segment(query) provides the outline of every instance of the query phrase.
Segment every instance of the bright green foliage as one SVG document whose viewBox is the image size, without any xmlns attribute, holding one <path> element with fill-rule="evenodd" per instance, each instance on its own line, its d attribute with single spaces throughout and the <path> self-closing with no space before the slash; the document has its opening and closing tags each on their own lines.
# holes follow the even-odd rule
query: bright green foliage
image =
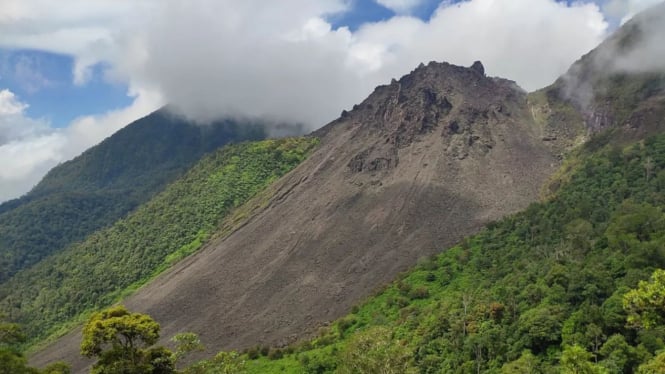
<svg viewBox="0 0 665 374">
<path fill-rule="evenodd" d="M 652 359 L 645 363 L 639 366 L 638 371 L 637 369 L 637 374 L 660 374 L 665 373 L 665 351 L 660 353 Z"/>
<path fill-rule="evenodd" d="M 565 374 L 600 374 L 609 373 L 606 369 L 591 362 L 593 355 L 585 350 L 585 349 L 577 345 L 573 345 L 564 348 L 560 361 L 560 373 Z"/>
<path fill-rule="evenodd" d="M 47 366 L 43 371 L 42 369 L 42 374 L 69 374 L 72 372 L 71 371 L 68 365 L 62 362 L 57 362 Z"/>
<path fill-rule="evenodd" d="M 0 205 L 0 284 L 8 280 L 10 276 L 49 255 L 64 249 L 72 243 L 83 240 L 94 231 L 110 225 L 151 198 L 180 176 L 205 154 L 231 142 L 265 138 L 265 130 L 261 125 L 248 123 L 241 124 L 234 121 L 224 121 L 204 126 L 195 125 L 164 110 L 160 110 L 129 125 L 81 155 L 52 169 L 32 191 L 21 198 Z"/>
<path fill-rule="evenodd" d="M 533 204 L 523 212 L 489 225 L 486 230 L 426 261 L 368 300 L 350 315 L 341 319 L 325 335 L 293 348 L 295 352 L 279 360 L 247 360 L 249 373 L 278 373 L 281 366 L 292 368 L 295 362 L 301 365 L 287 372 L 332 373 L 343 363 L 343 353 L 357 336 L 378 327 L 387 330 L 395 341 L 406 342 L 404 349 L 412 353 L 412 365 L 422 373 L 530 373 L 588 372 L 631 373 L 665 348 L 665 325 L 637 331 L 626 325 L 628 313 L 622 308 L 623 295 L 649 277 L 656 268 L 665 268 L 665 227 L 663 223 L 665 203 L 665 134 L 621 149 L 615 147 L 584 149 L 566 164 L 574 166 L 559 177 L 561 181 L 548 201 Z M 649 178 L 643 166 L 647 159 L 651 160 Z M 422 298 L 411 296 L 415 289 L 421 290 Z"/>
<path fill-rule="evenodd" d="M 245 360 L 236 352 L 219 352 L 213 359 L 201 361 L 183 370 L 182 374 L 241 374 L 246 373 L 245 368 Z"/>
<path fill-rule="evenodd" d="M 170 340 L 176 344 L 176 349 L 173 355 L 173 359 L 176 364 L 184 357 L 189 354 L 196 351 L 203 351 L 205 348 L 196 334 L 192 333 L 178 333 Z"/>
<path fill-rule="evenodd" d="M 652 275 L 649 282 L 644 281 L 640 281 L 637 289 L 632 290 L 624 295 L 624 306 L 628 314 L 628 321 L 631 325 L 643 327 L 648 329 L 658 325 L 662 325 L 665 320 L 665 270 L 661 269 L 657 269 Z"/>
<path fill-rule="evenodd" d="M 351 338 L 341 355 L 338 372 L 342 374 L 397 374 L 416 373 L 415 369 L 411 367 L 411 360 L 412 354 L 403 342 L 395 341 L 390 330 L 382 327 L 374 327 L 357 334 Z"/>
<path fill-rule="evenodd" d="M 522 354 L 517 360 L 504 364 L 501 370 L 501 374 L 537 374 L 541 373 L 540 366 L 540 360 L 529 351 L 525 349 Z"/>
<path fill-rule="evenodd" d="M 97 310 L 113 304 L 130 290 L 135 289 L 178 260 L 198 249 L 232 211 L 302 161 L 318 141 L 313 138 L 288 138 L 228 146 L 204 158 L 181 179 L 171 185 L 149 202 L 108 228 L 95 233 L 82 242 L 18 274 L 9 282 L 0 287 L 0 310 L 5 310 L 9 317 L 25 326 L 28 337 L 33 341 L 58 331 L 65 322 L 73 321 L 86 311 Z"/>
<path fill-rule="evenodd" d="M 160 327 L 151 317 L 138 313 L 131 313 L 122 306 L 115 306 L 103 311 L 93 314 L 84 327 L 80 353 L 87 357 L 95 357 L 99 359 L 93 367 L 92 374 L 162 374 L 175 373 L 172 353 L 163 348 L 148 348 L 158 340 Z"/>
</svg>

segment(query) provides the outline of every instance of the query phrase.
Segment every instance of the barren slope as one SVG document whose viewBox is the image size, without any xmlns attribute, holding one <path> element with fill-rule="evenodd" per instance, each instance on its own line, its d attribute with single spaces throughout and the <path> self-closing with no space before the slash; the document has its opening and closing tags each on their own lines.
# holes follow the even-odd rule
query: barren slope
<svg viewBox="0 0 665 374">
<path fill-rule="evenodd" d="M 211 352 L 260 344 L 284 344 L 347 312 L 353 305 L 423 257 L 437 252 L 479 229 L 487 222 L 522 209 L 537 198 L 540 186 L 559 163 L 544 141 L 527 104 L 526 94 L 510 81 L 486 77 L 479 62 L 469 69 L 447 64 L 431 63 L 388 85 L 379 87 L 365 101 L 316 133 L 323 141 L 312 156 L 271 188 L 274 193 L 267 205 L 238 230 L 215 241 L 125 301 L 129 309 L 148 313 L 161 323 L 164 341 L 179 331 L 197 332 Z M 32 359 L 37 365 L 61 358 L 74 364 L 75 373 L 87 364 L 78 359 L 79 332 L 72 333 Z"/>
</svg>

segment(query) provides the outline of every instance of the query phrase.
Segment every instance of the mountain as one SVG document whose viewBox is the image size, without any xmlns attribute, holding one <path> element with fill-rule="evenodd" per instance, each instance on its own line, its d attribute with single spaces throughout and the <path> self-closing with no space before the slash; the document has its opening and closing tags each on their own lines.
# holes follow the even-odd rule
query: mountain
<svg viewBox="0 0 665 374">
<path fill-rule="evenodd" d="M 205 154 L 227 143 L 251 139 L 260 139 L 266 137 L 266 130 L 261 123 L 247 123 L 231 120 L 221 121 L 207 125 L 197 125 L 161 109 L 127 126 L 77 157 L 54 168 L 28 193 L 19 199 L 6 202 L 0 206 L 0 283 L 4 282 L 19 270 L 26 268 L 52 253 L 58 252 L 72 243 L 82 240 L 91 233 L 114 222 L 151 198 L 168 184 L 179 177 Z"/>
<path fill-rule="evenodd" d="M 242 211 L 234 210 L 301 161 L 317 142 L 312 138 L 286 138 L 227 146 L 205 157 L 180 179 L 170 185 L 148 202 L 107 228 L 97 231 L 79 243 L 48 257 L 34 266 L 19 272 L 5 284 L 0 286 L 0 308 L 8 317 L 24 326 L 26 334 L 32 342 L 58 332 L 85 313 L 110 305 L 120 298 L 136 289 L 169 266 L 198 249 L 215 231 L 221 219 L 229 215 L 232 220 L 240 220 Z"/>
<path fill-rule="evenodd" d="M 656 173 L 662 165 L 660 141 L 646 138 L 663 130 L 660 80 L 658 73 L 603 69 L 594 56 L 617 54 L 611 41 L 620 39 L 633 28 L 643 30 L 651 16 L 626 25 L 614 37 L 576 63 L 567 74 L 548 88 L 528 94 L 508 80 L 486 76 L 480 62 L 468 68 L 442 63 L 423 64 L 409 74 L 375 90 L 367 99 L 312 135 L 321 139 L 316 151 L 244 208 L 241 220 L 229 222 L 203 248 L 124 300 L 129 309 L 150 314 L 161 324 L 164 341 L 178 332 L 191 331 L 199 334 L 212 353 L 220 349 L 242 349 L 258 345 L 281 346 L 311 336 L 375 292 L 385 299 L 371 299 L 367 306 L 396 295 L 387 315 L 371 313 L 384 307 L 367 307 L 356 321 L 378 325 L 400 322 L 397 331 L 446 331 L 446 312 L 468 314 L 472 299 L 444 299 L 423 310 L 418 308 L 429 296 L 480 289 L 478 315 L 489 315 L 489 303 L 495 298 L 513 314 L 513 323 L 500 328 L 511 335 L 475 335 L 480 340 L 466 340 L 467 324 L 462 324 L 463 338 L 448 343 L 436 335 L 429 336 L 421 360 L 452 356 L 471 372 L 491 365 L 486 340 L 506 341 L 511 352 L 492 364 L 491 370 L 518 358 L 512 350 L 525 347 L 540 357 L 558 354 L 563 341 L 561 329 L 573 312 L 578 317 L 565 327 L 577 340 L 591 313 L 617 292 L 647 276 L 650 264 L 659 265 L 659 237 L 650 231 L 643 252 L 622 267 L 623 256 L 614 251 L 606 229 L 613 224 L 630 239 L 630 219 L 654 212 L 648 205 L 660 204 Z M 32 358 L 36 364 L 64 358 L 80 371 L 87 364 L 77 359 L 80 334 L 74 331 Z M 526 209 L 524 214 L 490 225 L 490 229 L 433 261 L 429 257 L 445 250 L 494 221 Z M 386 284 L 419 261 L 422 267 L 407 280 L 403 294 L 399 284 L 381 293 Z M 453 284 L 410 293 L 424 284 L 425 270 Z M 597 268 L 599 274 L 585 272 L 585 267 L 604 259 L 614 261 Z M 620 314 L 610 327 L 602 325 L 609 334 L 620 330 Z M 511 296 L 525 297 L 524 314 L 510 302 L 520 302 Z M 626 43 L 626 51 L 641 45 L 639 36 Z M 561 257 L 572 263 L 569 270 L 556 266 Z M 653 337 L 646 352 L 656 352 L 658 336 Z M 475 329 L 493 323 L 478 317 Z M 636 209 L 623 201 L 630 196 L 638 201 Z M 513 288 L 493 290 L 493 281 Z M 581 248 L 565 246 L 581 237 Z M 503 279 L 521 273 L 529 275 L 523 279 Z M 617 311 L 617 295 L 607 307 Z M 431 367 L 445 371 L 446 365 L 433 362 Z M 554 288 L 558 299 L 544 298 Z M 588 309 L 581 308 L 587 298 L 592 301 Z M 568 303 L 562 308 L 545 302 Z M 526 265 L 536 256 L 546 258 Z M 545 202 L 527 207 L 542 198 Z"/>
<path fill-rule="evenodd" d="M 353 309 L 350 313 L 324 328 L 312 339 L 289 346 L 267 350 L 252 347 L 237 361 L 246 361 L 247 373 L 328 373 L 377 372 L 378 363 L 391 365 L 393 372 L 408 373 L 662 373 L 665 344 L 665 322 L 659 318 L 650 329 L 629 324 L 631 306 L 624 306 L 625 294 L 649 278 L 656 268 L 665 268 L 665 133 L 620 147 L 610 144 L 599 149 L 584 147 L 570 155 L 568 161 L 578 165 L 560 177 L 560 187 L 549 200 L 530 205 L 527 210 L 489 225 L 486 229 L 439 254 L 423 261 Z M 662 303 L 662 295 L 653 291 L 648 298 Z M 646 311 L 662 316 L 663 308 Z M 644 169 L 649 162 L 652 170 Z"/>
<path fill-rule="evenodd" d="M 551 86 L 543 90 L 552 102 L 565 103 L 574 107 L 592 134 L 606 130 L 606 141 L 632 141 L 643 138 L 653 132 L 662 130 L 660 123 L 665 113 L 665 67 L 658 55 L 664 52 L 660 38 L 665 29 L 662 25 L 662 20 L 665 15 L 665 3 L 662 3 L 634 17 L 598 47 L 573 64 L 570 69 Z"/>
<path fill-rule="evenodd" d="M 248 346 L 258 344 L 284 344 L 347 312 L 353 305 L 421 259 L 438 252 L 502 216 L 519 211 L 538 198 L 539 188 L 560 163 L 554 151 L 543 142 L 541 132 L 533 123 L 526 93 L 512 82 L 486 76 L 479 62 L 469 69 L 444 63 L 430 63 L 388 85 L 378 87 L 366 100 L 314 134 L 322 140 L 318 147 L 306 160 L 269 189 L 269 195 L 236 230 L 211 240 L 204 248 L 124 301 L 130 309 L 147 312 L 163 323 L 162 336 L 167 338 L 180 331 L 195 331 L 213 349 Z M 59 342 L 40 357 L 76 357 L 78 335 Z"/>
</svg>

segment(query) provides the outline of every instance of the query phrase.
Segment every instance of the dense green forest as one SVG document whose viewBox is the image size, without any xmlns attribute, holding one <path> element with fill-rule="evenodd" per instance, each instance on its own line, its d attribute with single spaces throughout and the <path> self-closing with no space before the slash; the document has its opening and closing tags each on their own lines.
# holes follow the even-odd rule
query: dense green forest
<svg viewBox="0 0 665 374">
<path fill-rule="evenodd" d="M 129 125 L 81 155 L 52 169 L 32 191 L 20 198 L 0 205 L 0 284 L 8 280 L 13 274 L 64 248 L 71 243 L 83 240 L 86 236 L 99 229 L 108 226 L 154 196 L 168 184 L 179 177 L 206 153 L 210 152 L 227 143 L 265 138 L 265 128 L 259 124 L 242 124 L 229 120 L 202 126 L 193 124 L 162 109 Z"/>
<path fill-rule="evenodd" d="M 94 233 L 85 240 L 21 272 L 0 287 L 0 308 L 11 320 L 24 326 L 29 341 L 35 342 L 67 327 L 66 323 L 74 321 L 87 311 L 96 310 L 114 303 L 123 295 L 142 284 L 178 260 L 198 249 L 217 228 L 223 218 L 258 192 L 300 163 L 317 143 L 316 138 L 287 138 L 227 146 L 202 159 L 181 179 L 173 183 L 149 202 L 108 228 Z"/>
<path fill-rule="evenodd" d="M 570 158 L 550 185 L 551 196 L 546 201 L 533 204 L 524 212 L 489 225 L 485 230 L 432 258 L 424 259 L 416 267 L 351 311 L 349 315 L 320 330 L 317 338 L 288 347 L 255 347 L 238 356 L 227 353 L 223 356 L 250 373 L 375 373 L 631 373 L 642 365 L 641 373 L 659 373 L 665 371 L 665 354 L 656 356 L 665 346 L 665 275 L 660 275 L 660 288 L 648 291 L 646 300 L 661 303 L 651 312 L 651 323 L 636 324 L 631 314 L 637 303 L 629 291 L 665 266 L 665 134 L 624 147 L 609 144 L 610 135 L 594 140 Z"/>
</svg>

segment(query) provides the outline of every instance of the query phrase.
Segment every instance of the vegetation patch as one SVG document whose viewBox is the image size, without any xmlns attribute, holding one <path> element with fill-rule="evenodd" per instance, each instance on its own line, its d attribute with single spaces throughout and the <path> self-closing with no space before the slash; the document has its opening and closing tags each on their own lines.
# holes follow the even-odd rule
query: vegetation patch
<svg viewBox="0 0 665 374">
<path fill-rule="evenodd" d="M 172 184 L 149 202 L 108 228 L 95 233 L 82 242 L 16 275 L 11 281 L 0 287 L 0 308 L 12 320 L 24 325 L 30 342 L 35 342 L 57 332 L 63 332 L 63 327 L 74 321 L 79 321 L 92 311 L 101 309 L 116 302 L 144 284 L 173 263 L 197 250 L 231 212 L 300 163 L 318 142 L 315 138 L 288 138 L 228 146 L 204 158 L 181 179 Z"/>
</svg>

